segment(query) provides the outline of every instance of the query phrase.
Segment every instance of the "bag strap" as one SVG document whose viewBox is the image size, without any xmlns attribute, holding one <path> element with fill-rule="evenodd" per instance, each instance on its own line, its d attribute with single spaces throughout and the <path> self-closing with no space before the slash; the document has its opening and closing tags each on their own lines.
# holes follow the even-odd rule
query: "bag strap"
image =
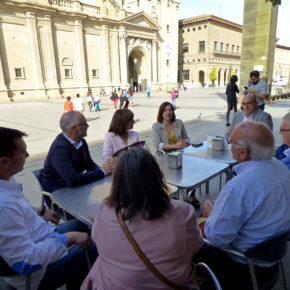
<svg viewBox="0 0 290 290">
<path fill-rule="evenodd" d="M 122 217 L 121 210 L 118 208 L 116 208 L 116 212 L 119 222 L 124 233 L 137 254 L 150 271 L 162 282 L 173 289 L 180 290 L 188 290 L 188 288 L 183 286 L 180 286 L 174 283 L 169 280 L 158 271 L 146 256 L 141 249 L 129 231 Z"/>
</svg>

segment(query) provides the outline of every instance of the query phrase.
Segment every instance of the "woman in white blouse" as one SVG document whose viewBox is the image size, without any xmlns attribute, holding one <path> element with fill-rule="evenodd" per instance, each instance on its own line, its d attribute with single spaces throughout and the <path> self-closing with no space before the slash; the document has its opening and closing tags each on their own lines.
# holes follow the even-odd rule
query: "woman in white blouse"
<svg viewBox="0 0 290 290">
<path fill-rule="evenodd" d="M 104 142 L 103 153 L 103 161 L 105 162 L 115 153 L 119 150 L 138 141 L 138 133 L 132 130 L 134 123 L 134 115 L 132 111 L 128 109 L 118 109 L 114 114 L 108 131 L 105 136 Z"/>
</svg>

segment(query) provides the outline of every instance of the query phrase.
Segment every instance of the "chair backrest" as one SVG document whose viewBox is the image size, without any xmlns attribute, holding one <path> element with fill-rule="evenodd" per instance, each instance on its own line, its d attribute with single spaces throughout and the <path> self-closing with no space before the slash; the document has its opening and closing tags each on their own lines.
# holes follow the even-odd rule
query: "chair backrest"
<svg viewBox="0 0 290 290">
<path fill-rule="evenodd" d="M 290 230 L 284 232 L 274 236 L 271 238 L 251 248 L 244 253 L 246 257 L 248 257 L 252 259 L 261 260 L 265 262 L 276 262 L 282 259 L 286 253 L 287 251 L 287 242 L 289 237 L 290 231 Z"/>
<path fill-rule="evenodd" d="M 33 173 L 37 180 L 42 191 L 43 191 L 43 186 L 41 180 L 42 173 L 42 169 L 37 169 L 39 170 L 34 170 Z"/>
<path fill-rule="evenodd" d="M 211 269 L 208 265 L 202 262 L 198 262 L 200 263 L 196 264 L 196 273 L 199 279 L 200 277 L 201 279 L 201 280 L 209 278 L 211 283 L 209 284 L 207 279 L 206 283 L 202 284 L 199 284 L 199 286 L 201 290 L 206 289 L 211 289 L 222 290 L 222 288 L 217 278 Z"/>
</svg>

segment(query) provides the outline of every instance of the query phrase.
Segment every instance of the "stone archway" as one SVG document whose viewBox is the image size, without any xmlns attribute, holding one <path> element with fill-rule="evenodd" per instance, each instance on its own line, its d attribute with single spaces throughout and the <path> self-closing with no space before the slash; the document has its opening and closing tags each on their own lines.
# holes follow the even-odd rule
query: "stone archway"
<svg viewBox="0 0 290 290">
<path fill-rule="evenodd" d="M 132 49 L 129 55 L 128 61 L 129 73 L 129 82 L 133 90 L 140 91 L 146 90 L 147 86 L 151 83 L 151 79 L 150 66 L 148 54 L 144 48 L 139 46 L 137 46 Z"/>
<path fill-rule="evenodd" d="M 204 71 L 199 71 L 198 76 L 199 74 L 199 82 L 203 88 L 204 84 L 205 86 L 204 79 Z"/>
</svg>

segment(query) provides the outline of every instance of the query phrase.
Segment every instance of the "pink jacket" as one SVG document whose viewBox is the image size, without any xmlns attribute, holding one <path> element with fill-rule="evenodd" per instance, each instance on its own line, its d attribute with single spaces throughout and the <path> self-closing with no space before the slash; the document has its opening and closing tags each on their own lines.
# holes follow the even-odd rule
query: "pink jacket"
<svg viewBox="0 0 290 290">
<path fill-rule="evenodd" d="M 130 222 L 126 221 L 129 230 L 145 254 L 159 271 L 169 279 L 177 284 L 195 287 L 194 278 L 194 274 L 190 274 L 192 267 L 191 261 L 193 255 L 202 247 L 202 238 L 201 233 L 196 221 L 194 208 L 189 204 L 179 201 L 171 200 L 172 206 L 161 218 L 155 220 L 145 221 L 140 214 L 136 215 Z M 97 217 L 94 223 L 92 231 L 92 237 L 98 248 L 99 256 L 82 285 L 81 289 L 116 290 L 141 290 L 170 289 L 151 273 L 139 258 L 124 234 L 116 217 L 115 209 L 108 207 L 103 203 L 99 206 Z"/>
</svg>

